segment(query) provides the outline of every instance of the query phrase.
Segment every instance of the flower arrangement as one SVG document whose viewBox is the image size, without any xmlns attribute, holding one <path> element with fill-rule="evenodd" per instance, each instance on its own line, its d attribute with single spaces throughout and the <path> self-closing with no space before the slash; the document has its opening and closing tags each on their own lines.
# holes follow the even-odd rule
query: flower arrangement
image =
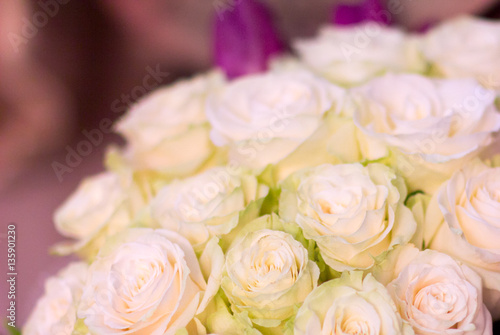
<svg viewBox="0 0 500 335">
<path fill-rule="evenodd" d="M 156 90 L 133 106 L 115 128 L 127 141 L 125 148 L 111 147 L 106 156 L 107 171 L 87 179 L 55 213 L 55 226 L 69 240 L 53 247 L 58 254 L 77 253 L 81 258 L 47 281 L 45 295 L 40 299 L 23 330 L 24 334 L 396 334 L 492 334 L 492 319 L 500 318 L 500 160 L 493 151 L 500 120 L 498 100 L 500 81 L 500 24 L 464 16 L 442 24 L 421 35 L 411 35 L 400 30 L 370 23 L 347 27 L 325 27 L 317 37 L 295 43 L 296 56 L 276 57 L 266 72 L 229 79 L 216 70 Z"/>
</svg>

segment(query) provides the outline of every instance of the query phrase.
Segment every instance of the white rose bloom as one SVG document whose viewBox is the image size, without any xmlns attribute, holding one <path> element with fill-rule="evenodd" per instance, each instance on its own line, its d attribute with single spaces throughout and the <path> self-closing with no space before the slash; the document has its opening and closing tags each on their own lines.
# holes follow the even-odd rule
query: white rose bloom
<svg viewBox="0 0 500 335">
<path fill-rule="evenodd" d="M 429 249 L 421 252 L 411 244 L 394 249 L 374 272 L 374 276 L 387 286 L 400 312 L 401 316 L 413 326 L 415 333 L 428 335 L 439 334 L 456 334 L 485 335 L 492 334 L 492 322 L 490 314 L 482 300 L 482 287 L 481 278 L 467 266 L 456 261 L 448 255 Z"/>
<path fill-rule="evenodd" d="M 317 287 L 306 299 L 298 311 L 295 320 L 294 335 L 324 334 L 341 335 L 347 334 L 372 335 L 407 335 L 414 334 L 410 326 L 403 321 L 398 313 L 395 305 L 385 287 L 369 274 L 363 279 L 363 273 L 359 271 L 343 273 L 341 278 L 331 280 Z"/>
<path fill-rule="evenodd" d="M 404 181 L 389 168 L 381 164 L 370 164 L 366 167 L 357 164 L 324 165 L 300 171 L 291 176 L 283 183 L 279 211 L 283 219 L 289 222 L 295 222 L 303 229 L 305 237 L 316 241 L 322 256 L 326 263 L 336 271 L 343 271 L 355 269 L 367 269 L 374 265 L 374 257 L 398 244 L 407 243 L 415 232 L 416 222 L 411 212 L 403 203 L 406 196 Z"/>
<path fill-rule="evenodd" d="M 415 41 L 400 30 L 370 22 L 358 25 L 341 27 L 331 26 L 326 26 L 322 28 L 318 36 L 310 39 L 300 40 L 295 44 L 295 48 L 303 62 L 316 72 L 324 76 L 335 83 L 348 86 L 361 84 L 388 71 L 406 72 L 422 70 L 424 64 L 418 54 Z"/>
<path fill-rule="evenodd" d="M 195 248 L 202 247 L 211 237 L 229 233 L 238 223 L 239 214 L 251 201 L 266 195 L 269 188 L 259 184 L 253 175 L 235 174 L 227 167 L 215 167 L 195 176 L 182 180 L 175 180 L 170 184 L 161 189 L 151 204 L 152 217 L 164 228 L 175 231 L 186 237 Z"/>
<path fill-rule="evenodd" d="M 127 203 L 127 192 L 122 186 L 119 176 L 111 172 L 105 172 L 83 180 L 77 189 L 56 211 L 54 215 L 55 226 L 59 233 L 76 241 L 61 243 L 55 247 L 56 252 L 63 254 L 79 251 L 89 255 L 95 253 L 104 242 L 105 238 L 118 232 L 129 224 L 131 219 Z"/>
<path fill-rule="evenodd" d="M 135 169 L 155 170 L 170 175 L 186 175 L 190 174 L 200 167 L 213 154 L 214 149 L 209 137 L 210 128 L 206 119 L 205 108 L 206 97 L 212 92 L 223 86 L 223 78 L 219 73 L 215 72 L 178 82 L 163 88 L 157 89 L 134 105 L 121 121 L 117 125 L 117 131 L 124 136 L 128 143 L 124 154 Z"/>
<path fill-rule="evenodd" d="M 204 311 L 207 305 L 218 290 L 223 263 L 223 254 L 216 241 L 209 242 L 202 256 L 204 271 L 203 271 L 189 242 L 177 233 L 162 229 L 155 230 L 144 228 L 127 230 L 107 243 L 101 250 L 97 258 L 89 268 L 89 273 L 78 310 L 78 316 L 83 319 L 86 325 L 92 333 L 103 335 L 112 334 L 128 334 L 161 335 L 172 334 L 188 325 L 196 315 Z"/>
<path fill-rule="evenodd" d="M 301 304 L 309 293 L 316 287 L 319 275 L 319 270 L 316 264 L 308 259 L 308 250 L 291 235 L 285 232 L 267 229 L 263 229 L 248 233 L 242 238 L 233 243 L 226 256 L 225 271 L 221 285 L 231 304 L 233 311 L 240 312 L 246 311 L 254 323 L 266 327 L 277 327 L 286 319 L 294 315 L 296 306 Z"/>
<path fill-rule="evenodd" d="M 23 328 L 22 333 L 28 335 L 45 335 L 49 334 L 56 335 L 72 335 L 77 318 L 76 311 L 82 292 L 87 274 L 88 266 L 84 262 L 70 263 L 56 275 L 48 279 L 45 284 L 45 293 L 38 301 L 36 305 Z"/>
<path fill-rule="evenodd" d="M 492 142 L 494 132 L 500 129 L 500 115 L 494 104 L 495 93 L 484 88 L 473 79 L 432 79 L 417 75 L 405 74 L 398 75 L 390 74 L 373 80 L 364 86 L 352 90 L 353 98 L 355 102 L 354 122 L 364 135 L 360 139 L 361 155 L 368 159 L 377 159 L 387 155 L 390 148 L 394 156 L 394 165 L 400 173 L 404 175 L 411 189 L 421 189 L 429 193 L 434 192 L 451 174 L 462 166 L 466 161 L 479 154 L 481 150 Z"/>
<path fill-rule="evenodd" d="M 487 87 L 494 89 L 500 89 L 500 23 L 472 17 L 460 17 L 443 23 L 428 31 L 421 39 L 421 46 L 422 52 L 437 74 L 450 78 L 475 78 Z"/>
<path fill-rule="evenodd" d="M 500 317 L 500 193 L 500 168 L 490 168 L 477 159 L 455 174 L 439 191 L 432 199 L 427 210 L 426 219 L 426 230 L 424 238 L 431 248 L 444 252 L 464 262 L 477 272 L 482 278 L 485 289 L 484 300 L 494 318 Z"/>
<path fill-rule="evenodd" d="M 283 73 L 301 71 L 309 71 L 306 65 L 294 56 L 287 54 L 281 56 L 275 57 L 269 60 L 269 72 L 276 73 Z"/>
<path fill-rule="evenodd" d="M 344 94 L 344 90 L 332 84 L 305 71 L 291 71 L 282 73 L 271 73 L 247 76 L 232 82 L 218 95 L 209 100 L 207 111 L 207 116 L 212 126 L 211 137 L 216 146 L 229 146 L 229 157 L 232 162 L 254 169 L 263 169 L 269 164 L 277 163 L 289 155 L 311 136 L 322 123 L 323 115 L 329 111 L 338 112 L 342 106 Z"/>
</svg>

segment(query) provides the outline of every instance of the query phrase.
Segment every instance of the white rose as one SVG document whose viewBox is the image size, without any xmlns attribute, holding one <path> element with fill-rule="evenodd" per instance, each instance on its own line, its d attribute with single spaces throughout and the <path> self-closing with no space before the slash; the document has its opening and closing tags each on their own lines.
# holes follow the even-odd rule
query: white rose
<svg viewBox="0 0 500 335">
<path fill-rule="evenodd" d="M 412 328 L 403 322 L 386 288 L 369 274 L 363 280 L 363 273 L 359 271 L 344 272 L 341 277 L 324 283 L 316 288 L 306 299 L 303 305 L 299 308 L 295 320 L 294 335 L 307 334 L 337 334 L 342 335 L 346 334 L 378 335 L 406 335 L 413 334 Z"/>
<path fill-rule="evenodd" d="M 500 317 L 500 250 L 499 246 L 500 236 L 500 168 L 490 168 L 477 159 L 461 170 L 455 173 L 433 198 L 430 203 L 426 213 L 425 241 L 432 248 L 446 253 L 466 263 L 482 277 L 485 289 L 484 300 L 494 318 Z"/>
<path fill-rule="evenodd" d="M 263 169 L 269 164 L 277 163 L 289 155 L 313 134 L 322 123 L 323 116 L 327 111 L 339 112 L 343 101 L 344 91 L 324 80 L 304 71 L 292 71 L 283 73 L 271 73 L 248 76 L 236 80 L 229 84 L 223 92 L 209 100 L 207 111 L 207 116 L 212 126 L 211 137 L 216 146 L 229 146 L 229 157 L 232 162 L 254 169 Z"/>
<path fill-rule="evenodd" d="M 450 78 L 475 78 L 487 87 L 494 89 L 500 89 L 500 23 L 493 21 L 471 17 L 459 17 L 452 20 L 446 21 L 427 32 L 421 39 L 421 46 L 422 52 L 438 75 Z"/>
<path fill-rule="evenodd" d="M 283 183 L 279 211 L 284 220 L 297 223 L 303 230 L 306 238 L 316 241 L 322 256 L 326 263 L 336 271 L 342 271 L 356 269 L 367 269 L 374 265 L 374 257 L 398 244 L 403 244 L 409 241 L 416 229 L 416 223 L 411 212 L 403 203 L 407 194 L 403 180 L 395 175 L 391 169 L 381 164 L 369 164 L 366 168 L 359 164 L 325 165 L 300 171 L 291 176 Z"/>
<path fill-rule="evenodd" d="M 55 335 L 72 335 L 77 318 L 76 311 L 82 292 L 87 273 L 88 267 L 84 262 L 70 263 L 56 275 L 48 279 L 45 284 L 45 293 L 38 301 L 36 305 L 23 328 L 23 334 L 30 335 L 44 335 L 48 334 Z"/>
<path fill-rule="evenodd" d="M 413 326 L 416 334 L 460 334 L 481 335 L 492 334 L 492 326 L 491 315 L 482 301 L 482 286 L 481 279 L 474 271 L 445 254 L 429 249 L 421 252 L 412 245 L 395 248 L 374 272 L 375 277 L 387 286 L 400 312 L 401 316 Z"/>
<path fill-rule="evenodd" d="M 361 84 L 372 78 L 380 75 L 388 71 L 404 71 L 404 72 L 421 70 L 423 63 L 419 58 L 416 45 L 412 38 L 406 35 L 400 30 L 370 22 L 358 25 L 341 27 L 331 26 L 326 26 L 322 28 L 318 36 L 310 39 L 300 40 L 295 44 L 295 48 L 303 62 L 308 65 L 311 69 L 338 84 L 349 86 Z"/>
<path fill-rule="evenodd" d="M 182 180 L 175 180 L 170 184 L 161 189 L 151 204 L 152 217 L 164 228 L 175 231 L 186 237 L 196 249 L 203 246 L 210 237 L 229 233 L 238 223 L 239 214 L 251 201 L 266 195 L 268 188 L 259 184 L 253 175 L 235 174 L 227 167 L 215 167 L 195 176 Z"/>
<path fill-rule="evenodd" d="M 306 65 L 294 56 L 287 54 L 279 56 L 273 58 L 269 62 L 269 72 L 276 73 L 284 73 L 302 71 L 309 71 Z"/>
<path fill-rule="evenodd" d="M 209 137 L 210 128 L 205 116 L 205 103 L 207 95 L 223 86 L 223 80 L 220 74 L 215 72 L 207 75 L 198 76 L 188 80 L 184 80 L 163 88 L 157 89 L 134 105 L 121 121 L 117 125 L 117 131 L 124 136 L 128 144 L 125 150 L 124 154 L 135 169 L 155 170 L 170 175 L 189 175 L 201 166 L 215 152 Z"/>
<path fill-rule="evenodd" d="M 56 245 L 55 249 L 57 253 L 66 254 L 77 251 L 90 257 L 97 252 L 107 236 L 117 233 L 129 224 L 131 219 L 127 203 L 127 192 L 123 187 L 119 176 L 111 172 L 105 172 L 83 180 L 77 189 L 56 211 L 54 215 L 55 226 L 59 233 L 77 241 L 66 242 Z"/>
<path fill-rule="evenodd" d="M 101 250 L 96 260 L 92 263 L 78 310 L 78 316 L 83 319 L 90 331 L 97 334 L 130 334 L 161 335 L 172 334 L 188 325 L 196 315 L 204 311 L 208 303 L 218 290 L 223 263 L 223 254 L 216 241 L 209 242 L 202 256 L 204 269 L 204 274 L 189 242 L 177 233 L 162 229 L 155 230 L 144 228 L 128 229 L 109 241 Z"/>
<path fill-rule="evenodd" d="M 277 327 L 285 320 L 294 314 L 296 306 L 301 304 L 309 293 L 316 287 L 319 275 L 319 270 L 316 264 L 308 259 L 308 250 L 290 234 L 283 231 L 267 229 L 260 229 L 246 234 L 241 238 L 236 240 L 226 254 L 225 270 L 221 285 L 235 312 L 247 312 L 249 317 L 255 324 L 265 327 Z"/>
<path fill-rule="evenodd" d="M 378 159 L 388 154 L 388 149 L 392 150 L 395 168 L 406 178 L 411 190 L 420 189 L 432 194 L 451 174 L 458 169 L 468 160 L 475 156 L 492 141 L 494 132 L 500 129 L 500 115 L 494 105 L 495 92 L 483 88 L 474 79 L 430 79 L 422 76 L 407 74 L 396 75 L 391 74 L 375 79 L 363 86 L 352 90 L 355 103 L 354 122 L 364 135 L 364 139 L 360 139 L 360 145 L 363 156 L 368 159 Z"/>
</svg>

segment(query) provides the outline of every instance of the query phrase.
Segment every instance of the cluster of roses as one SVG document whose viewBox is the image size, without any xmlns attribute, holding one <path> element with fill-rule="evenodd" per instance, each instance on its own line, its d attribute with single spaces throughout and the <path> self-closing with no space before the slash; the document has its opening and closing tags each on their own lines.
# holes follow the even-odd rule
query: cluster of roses
<svg viewBox="0 0 500 335">
<path fill-rule="evenodd" d="M 494 155 L 495 135 L 500 129 L 498 102 L 500 75 L 500 24 L 466 17 L 447 22 L 418 37 L 395 29 L 368 24 L 347 28 L 326 27 L 317 38 L 297 42 L 297 55 L 275 59 L 268 72 L 229 81 L 215 71 L 155 91 L 132 108 L 116 127 L 128 142 L 124 148 L 110 148 L 106 157 L 107 171 L 84 181 L 55 214 L 56 229 L 72 240 L 53 247 L 59 254 L 77 253 L 84 260 L 71 264 L 46 282 L 46 290 L 24 328 L 24 334 L 414 334 L 492 334 L 492 318 L 500 318 L 500 158 Z"/>
</svg>

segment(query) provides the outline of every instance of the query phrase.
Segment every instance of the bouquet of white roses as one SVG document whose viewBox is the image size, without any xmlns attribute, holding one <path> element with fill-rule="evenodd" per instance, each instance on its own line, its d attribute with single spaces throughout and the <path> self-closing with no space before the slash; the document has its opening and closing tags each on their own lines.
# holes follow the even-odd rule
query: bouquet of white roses
<svg viewBox="0 0 500 335">
<path fill-rule="evenodd" d="M 135 104 L 115 129 L 128 141 L 124 148 L 110 148 L 106 156 L 107 171 L 87 179 L 55 213 L 56 228 L 71 240 L 53 247 L 60 254 L 77 253 L 83 261 L 71 264 L 46 282 L 46 293 L 39 301 L 23 330 L 25 335 L 38 334 L 368 334 L 492 334 L 492 319 L 500 317 L 500 167 L 492 149 L 500 124 L 497 95 L 500 88 L 500 24 L 467 17 L 444 23 L 421 36 L 371 23 L 345 28 L 325 27 L 316 38 L 296 42 L 296 55 L 275 59 L 267 72 L 230 80 L 215 71 L 159 89 Z"/>
</svg>

